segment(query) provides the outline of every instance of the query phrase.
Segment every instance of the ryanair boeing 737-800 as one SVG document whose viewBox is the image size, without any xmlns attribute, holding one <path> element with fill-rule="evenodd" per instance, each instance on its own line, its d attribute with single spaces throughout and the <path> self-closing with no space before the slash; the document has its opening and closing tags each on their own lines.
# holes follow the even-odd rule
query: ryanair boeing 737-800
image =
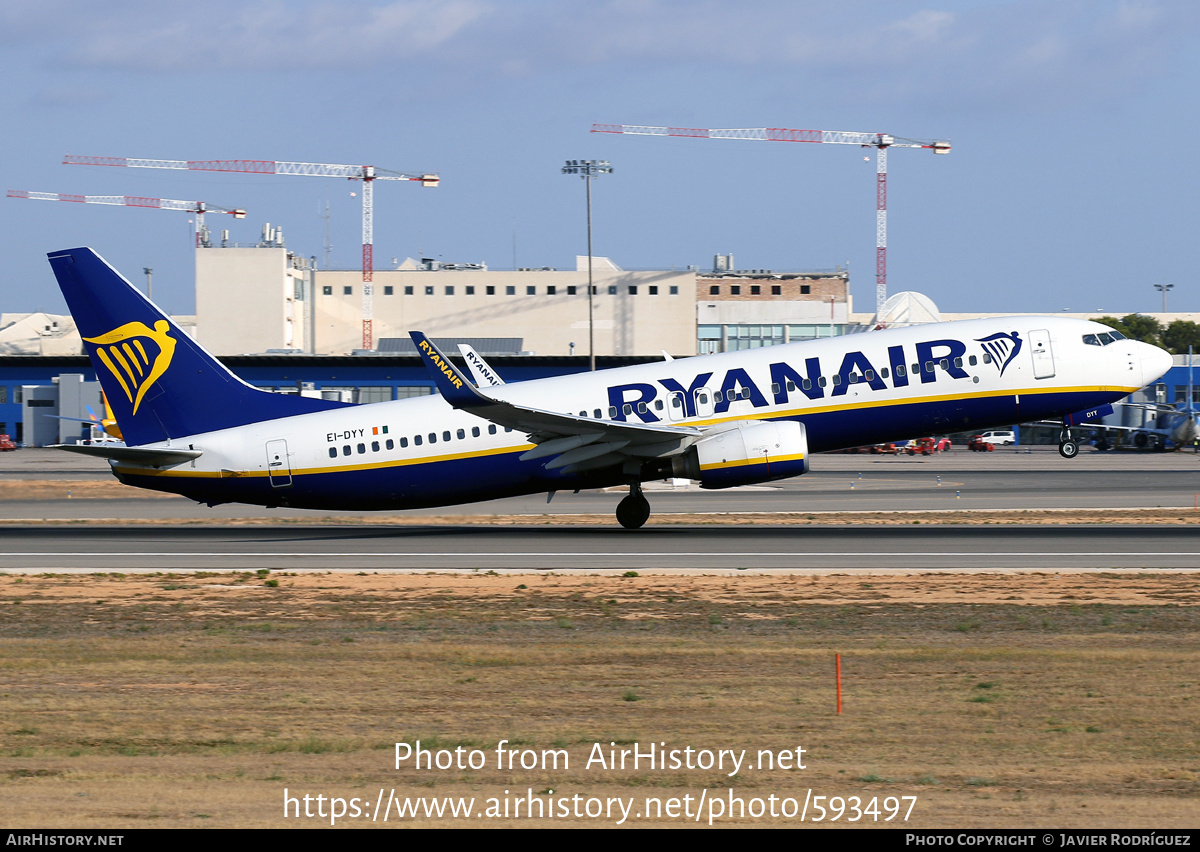
<svg viewBox="0 0 1200 852">
<path fill-rule="evenodd" d="M 640 483 L 671 477 L 686 477 L 711 490 L 805 474 L 811 452 L 1051 418 L 1064 423 L 1060 452 L 1069 457 L 1078 452 L 1068 426 L 1159 378 L 1171 366 L 1170 354 L 1092 322 L 1051 317 L 1014 317 L 923 325 L 515 383 L 492 377 L 476 383 L 417 331 L 411 334 L 440 392 L 433 396 L 359 405 L 270 393 L 250 386 L 217 362 L 91 249 L 77 248 L 48 255 L 126 444 L 63 447 L 107 458 L 121 483 L 183 495 L 210 505 L 232 502 L 316 509 L 402 509 L 458 504 L 515 495 L 629 485 L 630 491 L 615 510 L 623 527 L 640 528 L 651 512 Z M 491 375 L 486 363 L 470 351 L 472 375 Z"/>
</svg>

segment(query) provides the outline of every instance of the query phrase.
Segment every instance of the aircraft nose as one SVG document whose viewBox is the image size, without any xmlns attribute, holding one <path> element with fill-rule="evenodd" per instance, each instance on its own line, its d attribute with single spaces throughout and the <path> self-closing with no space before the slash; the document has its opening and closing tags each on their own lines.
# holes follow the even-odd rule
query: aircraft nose
<svg viewBox="0 0 1200 852">
<path fill-rule="evenodd" d="M 1164 375 L 1173 365 L 1173 356 L 1168 352 L 1158 347 L 1148 344 L 1140 343 L 1141 354 L 1142 380 L 1143 386 L 1156 381 Z"/>
</svg>

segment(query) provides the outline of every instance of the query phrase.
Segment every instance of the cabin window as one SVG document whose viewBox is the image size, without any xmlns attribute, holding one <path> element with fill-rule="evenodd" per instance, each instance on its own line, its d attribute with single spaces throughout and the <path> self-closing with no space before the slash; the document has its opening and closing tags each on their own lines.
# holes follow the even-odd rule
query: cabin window
<svg viewBox="0 0 1200 852">
<path fill-rule="evenodd" d="M 842 385 L 842 378 L 840 374 L 836 374 L 832 377 L 833 385 L 836 387 Z"/>
<path fill-rule="evenodd" d="M 961 357 L 956 357 L 953 363 L 956 368 L 960 368 L 964 365 Z"/>
<path fill-rule="evenodd" d="M 465 439 L 466 436 L 465 429 L 458 429 L 456 434 L 458 439 Z"/>
<path fill-rule="evenodd" d="M 428 433 L 428 441 L 431 445 L 437 443 L 437 437 L 436 433 Z"/>
<path fill-rule="evenodd" d="M 366 447 L 364 443 L 358 443 L 357 446 L 357 452 L 360 454 L 364 454 L 366 451 Z"/>
<path fill-rule="evenodd" d="M 827 386 L 827 382 L 826 377 L 822 376 L 818 378 L 818 383 L 819 387 L 823 388 Z"/>
<path fill-rule="evenodd" d="M 448 429 L 442 433 L 442 440 L 448 443 L 451 439 L 451 433 Z"/>
<path fill-rule="evenodd" d="M 659 411 L 663 410 L 664 406 L 663 401 L 660 399 L 655 400 L 655 409 Z"/>
<path fill-rule="evenodd" d="M 869 382 L 873 380 L 874 376 L 873 370 L 866 370 L 864 376 L 865 376 L 865 380 Z"/>
<path fill-rule="evenodd" d="M 889 368 L 882 368 L 880 371 L 880 376 L 883 380 L 889 378 Z"/>
<path fill-rule="evenodd" d="M 722 402 L 723 396 L 721 391 L 715 391 L 713 394 L 714 402 Z"/>
<path fill-rule="evenodd" d="M 385 443 L 385 448 L 388 450 L 393 450 L 395 446 L 393 439 L 387 439 Z"/>
<path fill-rule="evenodd" d="M 944 371 L 948 371 L 949 367 L 949 363 L 948 359 L 942 359 L 939 361 L 939 365 Z"/>
<path fill-rule="evenodd" d="M 423 442 L 423 439 L 421 435 L 414 435 L 413 441 L 415 446 L 421 446 Z"/>
<path fill-rule="evenodd" d="M 631 404 L 624 404 L 622 410 L 624 415 L 628 416 L 633 413 L 633 409 Z"/>
<path fill-rule="evenodd" d="M 601 409 L 595 409 L 594 412 L 594 418 L 599 419 L 601 418 L 602 414 L 602 413 Z"/>
<path fill-rule="evenodd" d="M 639 414 L 643 414 L 647 412 L 648 408 L 645 402 L 638 402 L 637 409 Z"/>
<path fill-rule="evenodd" d="M 472 428 L 472 437 L 480 437 L 480 429 L 477 425 Z"/>
<path fill-rule="evenodd" d="M 616 407 L 610 406 L 608 410 L 608 417 L 611 419 L 615 418 L 617 414 L 617 410 Z"/>
<path fill-rule="evenodd" d="M 977 366 L 977 356 L 971 355 L 968 360 L 969 366 Z"/>
<path fill-rule="evenodd" d="M 812 384 L 811 380 L 807 378 L 802 380 L 801 386 L 802 390 L 811 390 Z M 795 385 L 791 382 L 789 382 L 789 390 L 795 390 Z"/>
<path fill-rule="evenodd" d="M 380 452 L 380 445 L 378 441 L 373 441 L 371 444 L 371 448 L 373 452 Z"/>
<path fill-rule="evenodd" d="M 895 366 L 895 373 L 897 377 L 905 377 L 907 373 L 906 365 L 900 364 Z"/>
<path fill-rule="evenodd" d="M 408 438 L 403 436 L 400 440 L 400 444 L 401 448 L 407 448 L 409 443 Z"/>
<path fill-rule="evenodd" d="M 495 435 L 497 432 L 497 427 L 493 424 L 489 424 L 488 429 L 488 435 Z"/>
<path fill-rule="evenodd" d="M 348 456 L 352 454 L 352 449 L 350 445 L 343 445 L 343 456 Z"/>
<path fill-rule="evenodd" d="M 329 447 L 329 454 L 330 458 L 337 458 L 337 451 L 336 447 Z"/>
<path fill-rule="evenodd" d="M 860 379 L 859 375 L 855 373 L 851 373 L 848 378 L 850 384 L 858 383 Z"/>
<path fill-rule="evenodd" d="M 932 361 L 926 361 L 925 364 L 925 372 L 930 373 L 934 372 L 934 365 Z"/>
<path fill-rule="evenodd" d="M 780 393 L 780 386 L 778 382 L 772 383 L 771 388 L 771 393 L 776 394 Z"/>
<path fill-rule="evenodd" d="M 983 356 L 983 363 L 988 364 L 992 362 L 991 354 L 985 352 Z"/>
</svg>

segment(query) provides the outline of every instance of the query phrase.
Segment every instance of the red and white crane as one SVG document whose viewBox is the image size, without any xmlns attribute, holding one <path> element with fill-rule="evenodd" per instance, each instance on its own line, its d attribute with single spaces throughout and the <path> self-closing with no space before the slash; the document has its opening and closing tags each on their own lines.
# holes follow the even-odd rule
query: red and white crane
<svg viewBox="0 0 1200 852">
<path fill-rule="evenodd" d="M 949 141 L 927 141 L 908 139 L 880 133 L 829 131 L 776 128 L 704 129 L 627 125 L 593 124 L 591 132 L 700 138 L 844 144 L 875 148 L 877 152 L 877 210 L 876 245 L 877 277 L 876 310 L 879 314 L 887 297 L 886 272 L 887 225 L 886 197 L 887 193 L 887 151 L 889 147 L 930 149 L 936 154 L 947 154 L 952 149 Z"/>
<path fill-rule="evenodd" d="M 196 161 L 82 156 L 67 154 L 63 164 L 72 164 L 186 170 L 192 170 L 327 177 L 336 177 L 363 182 L 362 204 L 363 208 L 362 297 L 362 349 L 373 349 L 373 182 L 377 180 L 416 181 L 427 187 L 438 186 L 440 179 L 437 174 L 396 172 L 369 166 L 253 160 L 202 160 Z"/>
<path fill-rule="evenodd" d="M 26 191 L 9 189 L 6 197 L 39 200 L 97 204 L 172 210 L 193 213 L 195 217 L 196 246 L 200 247 L 204 225 L 205 213 L 222 213 L 231 215 L 239 219 L 245 218 L 246 210 L 226 208 L 200 201 L 190 201 L 132 196 L 83 195 Z"/>
</svg>

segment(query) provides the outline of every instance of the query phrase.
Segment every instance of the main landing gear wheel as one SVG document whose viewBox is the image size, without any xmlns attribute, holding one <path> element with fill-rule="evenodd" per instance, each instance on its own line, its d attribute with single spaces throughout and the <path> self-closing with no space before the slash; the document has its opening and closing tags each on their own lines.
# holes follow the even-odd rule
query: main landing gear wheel
<svg viewBox="0 0 1200 852">
<path fill-rule="evenodd" d="M 1060 443 L 1058 448 L 1061 455 L 1065 458 L 1070 459 L 1076 457 L 1079 451 L 1079 446 L 1074 440 L 1065 440 Z"/>
<path fill-rule="evenodd" d="M 644 525 L 651 513 L 649 502 L 643 495 L 640 484 L 635 483 L 630 486 L 630 494 L 622 499 L 616 509 L 616 517 L 619 523 L 626 529 L 637 529 Z"/>
</svg>

